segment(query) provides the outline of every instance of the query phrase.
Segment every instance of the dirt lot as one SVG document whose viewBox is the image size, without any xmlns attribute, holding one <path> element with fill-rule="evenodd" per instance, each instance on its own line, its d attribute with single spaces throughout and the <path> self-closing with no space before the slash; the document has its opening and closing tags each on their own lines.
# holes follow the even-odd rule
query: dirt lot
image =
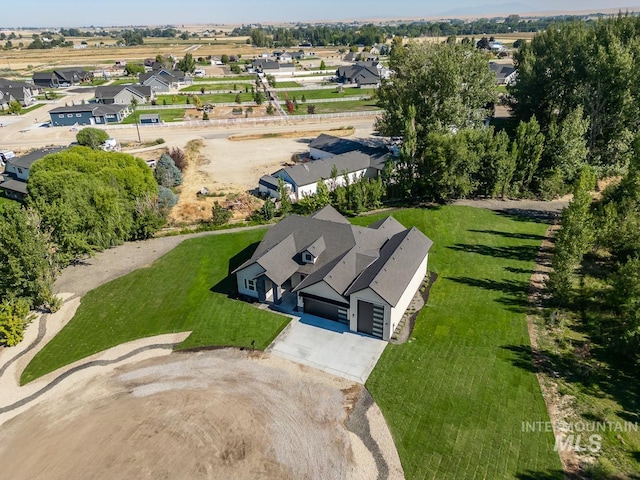
<svg viewBox="0 0 640 480">
<path fill-rule="evenodd" d="M 148 360 L 117 369 L 111 374 L 97 376 L 50 400 L 34 407 L 5 424 L 0 431 L 0 463 L 3 477 L 14 479 L 73 479 L 206 478 L 323 479 L 376 478 L 380 468 L 392 478 L 402 478 L 402 471 L 389 433 L 376 406 L 360 403 L 362 387 L 336 377 L 263 354 L 230 350 L 219 350 L 210 352 L 179 354 Z M 362 427 L 356 435 L 344 426 L 350 412 L 349 424 L 365 422 L 369 426 L 363 442 Z"/>
<path fill-rule="evenodd" d="M 184 175 L 184 182 L 181 188 L 179 202 L 171 213 L 170 220 L 172 224 L 177 225 L 205 220 L 211 218 L 211 207 L 216 200 L 225 205 L 230 198 L 239 200 L 234 211 L 234 218 L 239 220 L 245 218 L 254 209 L 260 207 L 260 201 L 255 197 L 245 193 L 257 188 L 260 177 L 265 174 L 270 174 L 282 167 L 292 164 L 292 155 L 308 153 L 308 143 L 323 131 L 335 135 L 342 135 L 353 132 L 353 129 L 339 130 L 326 130 L 294 132 L 293 137 L 285 133 L 277 137 L 255 138 L 247 137 L 231 137 L 220 134 L 209 135 L 192 154 L 188 168 Z M 212 196 L 198 198 L 197 193 L 203 187 L 207 188 Z M 371 131 L 358 131 L 356 136 L 365 136 Z"/>
</svg>

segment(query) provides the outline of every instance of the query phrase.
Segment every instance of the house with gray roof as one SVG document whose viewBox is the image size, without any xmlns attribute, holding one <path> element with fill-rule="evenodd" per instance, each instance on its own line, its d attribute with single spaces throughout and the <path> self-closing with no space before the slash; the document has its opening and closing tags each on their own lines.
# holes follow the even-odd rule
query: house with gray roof
<svg viewBox="0 0 640 480">
<path fill-rule="evenodd" d="M 0 184 L 0 188 L 4 193 L 6 197 L 21 201 L 25 199 L 28 193 L 27 188 L 27 183 L 31 167 L 34 163 L 47 155 L 63 151 L 67 147 L 55 147 L 35 150 L 25 155 L 8 159 L 6 165 Z"/>
<path fill-rule="evenodd" d="M 153 92 L 150 86 L 138 85 L 118 85 L 110 86 L 97 86 L 95 93 L 95 98 L 96 102 L 106 104 L 111 104 L 130 105 L 132 100 L 136 99 L 139 104 L 144 104 L 153 98 Z"/>
<path fill-rule="evenodd" d="M 32 78 L 34 85 L 40 88 L 55 88 L 63 86 L 70 86 L 82 83 L 89 82 L 93 79 L 93 73 L 88 71 L 72 69 L 66 69 L 64 70 L 55 70 L 51 72 L 37 72 L 33 74 Z"/>
<path fill-rule="evenodd" d="M 261 193 L 275 198 L 279 197 L 277 185 L 281 178 L 290 192 L 292 201 L 296 201 L 306 196 L 316 194 L 318 181 L 324 181 L 330 191 L 349 182 L 353 183 L 363 178 L 377 178 L 390 158 L 389 150 L 385 147 L 358 142 L 329 135 L 322 134 L 310 143 L 310 156 L 311 160 L 281 169 L 269 175 L 265 175 L 260 179 L 258 188 Z M 337 172 L 337 177 L 333 178 L 333 172 Z"/>
<path fill-rule="evenodd" d="M 52 126 L 96 125 L 105 125 L 111 123 L 119 123 L 131 113 L 129 105 L 115 104 L 106 105 L 98 103 L 88 103 L 86 104 L 58 107 L 49 111 Z"/>
<path fill-rule="evenodd" d="M 491 70 L 496 76 L 496 85 L 509 85 L 515 82 L 517 73 L 515 66 L 511 63 L 504 63 L 490 62 L 489 66 Z"/>
<path fill-rule="evenodd" d="M 388 217 L 367 227 L 353 226 L 330 205 L 308 217 L 290 215 L 271 228 L 256 249 L 251 258 L 234 270 L 239 295 L 267 303 L 279 304 L 291 300 L 297 311 L 346 324 L 350 330 L 389 340 L 414 296 L 422 284 L 427 272 L 428 256 L 433 242 L 416 228 L 407 229 L 392 217 Z"/>
<path fill-rule="evenodd" d="M 34 100 L 34 85 L 23 82 L 11 80 L 4 78 L 0 78 L 0 95 L 16 100 L 24 107 L 31 105 Z"/>
</svg>

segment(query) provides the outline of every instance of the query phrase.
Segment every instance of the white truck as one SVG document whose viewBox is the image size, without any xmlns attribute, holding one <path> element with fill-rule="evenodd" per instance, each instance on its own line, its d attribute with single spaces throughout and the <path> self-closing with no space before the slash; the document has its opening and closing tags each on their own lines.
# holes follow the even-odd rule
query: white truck
<svg viewBox="0 0 640 480">
<path fill-rule="evenodd" d="M 5 166 L 6 162 L 10 159 L 15 157 L 15 153 L 12 151 L 0 151 L 0 166 Z"/>
</svg>

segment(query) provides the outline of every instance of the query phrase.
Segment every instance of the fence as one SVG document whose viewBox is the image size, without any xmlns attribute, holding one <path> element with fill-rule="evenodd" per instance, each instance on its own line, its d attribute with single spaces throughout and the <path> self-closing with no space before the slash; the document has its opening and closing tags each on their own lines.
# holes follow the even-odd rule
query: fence
<svg viewBox="0 0 640 480">
<path fill-rule="evenodd" d="M 176 127 L 218 126 L 241 125 L 280 123 L 288 124 L 293 123 L 301 123 L 307 120 L 315 120 L 339 118 L 347 118 L 377 116 L 382 114 L 384 110 L 371 110 L 373 111 L 350 112 L 345 112 L 326 114 L 283 116 L 244 118 L 204 120 L 198 120 L 178 122 L 173 122 L 157 124 L 139 124 L 139 128 L 151 129 L 152 128 L 158 129 Z M 132 128 L 136 128 L 135 124 L 111 124 L 103 128 L 107 130 L 118 130 Z"/>
</svg>

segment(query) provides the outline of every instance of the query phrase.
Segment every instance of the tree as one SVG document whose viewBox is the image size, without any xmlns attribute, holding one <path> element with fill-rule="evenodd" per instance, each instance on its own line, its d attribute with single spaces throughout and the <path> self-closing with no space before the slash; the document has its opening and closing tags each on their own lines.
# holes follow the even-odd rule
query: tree
<svg viewBox="0 0 640 480">
<path fill-rule="evenodd" d="M 191 53 L 186 53 L 184 57 L 178 62 L 177 67 L 180 71 L 192 73 L 195 69 L 196 63 Z"/>
<path fill-rule="evenodd" d="M 528 191 L 531 182 L 543 152 L 545 137 L 540 131 L 540 127 L 534 115 L 528 122 L 520 122 L 517 128 L 515 141 L 513 142 L 512 153 L 515 159 L 516 165 L 514 176 L 514 185 L 518 187 L 521 193 Z"/>
<path fill-rule="evenodd" d="M 253 96 L 255 104 L 257 105 L 261 105 L 264 101 L 264 96 L 261 92 L 257 91 L 256 91 Z"/>
<path fill-rule="evenodd" d="M 307 108 L 307 114 L 311 115 L 315 114 L 315 105 L 308 105 Z"/>
<path fill-rule="evenodd" d="M 410 105 L 416 107 L 415 126 L 418 142 L 416 150 L 419 157 L 424 149 L 423 140 L 428 132 L 438 132 L 442 133 L 481 126 L 488 115 L 487 105 L 495 99 L 495 76 L 490 70 L 485 56 L 473 48 L 460 44 L 440 44 L 423 43 L 411 44 L 411 48 L 392 49 L 390 60 L 390 69 L 394 72 L 389 80 L 383 80 L 378 92 L 379 104 L 384 110 L 382 117 L 376 122 L 376 126 L 381 133 L 390 136 L 403 136 L 406 114 Z"/>
<path fill-rule="evenodd" d="M 43 225 L 40 215 L 32 208 L 27 209 L 15 204 L 8 204 L 3 210 L 0 220 L 0 301 L 4 302 L 11 299 L 22 298 L 27 302 L 28 307 L 48 306 L 54 303 L 53 284 L 59 268 L 57 250 L 52 240 L 49 228 Z"/>
<path fill-rule="evenodd" d="M 28 320 L 29 310 L 29 303 L 24 299 L 12 299 L 10 300 L 3 300 L 0 304 L 0 345 L 5 345 L 9 347 L 19 344 L 23 340 L 24 327 Z"/>
<path fill-rule="evenodd" d="M 125 67 L 125 71 L 126 75 L 131 76 L 138 75 L 144 73 L 145 73 L 145 69 L 143 65 L 139 64 L 132 63 L 128 63 Z"/>
<path fill-rule="evenodd" d="M 29 178 L 29 204 L 35 208 L 42 218 L 43 230 L 51 231 L 52 239 L 58 247 L 64 263 L 85 254 L 120 244 L 124 241 L 139 238 L 139 232 L 150 234 L 158 222 L 157 217 L 143 207 L 154 207 L 158 188 L 151 169 L 142 160 L 123 153 L 101 151 L 79 146 L 57 153 L 51 154 L 33 164 Z M 145 227 L 152 222 L 152 228 Z"/>
<path fill-rule="evenodd" d="M 229 56 L 227 54 L 223 54 L 221 57 L 221 62 L 226 65 L 227 64 L 229 63 Z"/>
<path fill-rule="evenodd" d="M 326 69 L 326 65 L 324 60 L 321 60 L 319 68 L 320 70 L 324 70 Z"/>
<path fill-rule="evenodd" d="M 269 103 L 266 108 L 266 113 L 269 115 L 274 115 L 275 113 L 275 107 L 270 103 Z"/>
<path fill-rule="evenodd" d="M 537 189 L 543 197 L 548 198 L 565 193 L 567 190 L 566 186 L 574 184 L 583 166 L 587 164 L 588 148 L 586 142 L 586 133 L 588 129 L 589 121 L 583 115 L 583 108 L 579 105 L 558 125 L 555 121 L 551 123 L 547 135 L 546 141 L 538 170 L 535 175 L 535 180 L 538 185 Z"/>
<path fill-rule="evenodd" d="M 217 200 L 212 207 L 212 213 L 211 224 L 215 226 L 220 226 L 224 225 L 228 223 L 232 216 L 231 211 L 221 206 Z"/>
<path fill-rule="evenodd" d="M 272 87 L 270 88 L 275 88 L 277 84 L 276 77 L 270 74 L 267 74 L 266 77 L 268 84 Z"/>
<path fill-rule="evenodd" d="M 187 159 L 184 151 L 177 147 L 172 147 L 167 153 L 173 160 L 176 166 L 181 172 L 185 171 L 187 164 Z"/>
<path fill-rule="evenodd" d="M 292 212 L 292 205 L 288 190 L 286 187 L 283 179 L 279 177 L 278 182 L 278 196 L 280 203 L 279 213 L 281 216 L 285 216 Z"/>
<path fill-rule="evenodd" d="M 592 198 L 590 192 L 595 184 L 595 176 L 588 166 L 584 166 L 574 188 L 574 196 L 569 206 L 564 209 L 562 214 L 561 227 L 557 234 L 552 265 L 553 270 L 549 276 L 549 285 L 556 301 L 560 304 L 564 304 L 569 300 L 572 287 L 574 270 L 581 262 L 584 254 L 593 246 L 595 232 L 593 217 L 591 213 Z"/>
<path fill-rule="evenodd" d="M 89 147 L 93 149 L 100 149 L 101 145 L 103 145 L 109 137 L 108 133 L 106 131 L 99 129 L 90 127 L 86 127 L 79 131 L 76 136 L 76 140 L 79 145 Z"/>
<path fill-rule="evenodd" d="M 132 97 L 130 103 L 133 113 L 136 126 L 136 129 L 138 138 L 138 142 L 141 143 L 141 138 L 138 121 L 139 119 L 137 112 L 138 100 L 134 97 Z"/>
<path fill-rule="evenodd" d="M 11 100 L 9 103 L 8 108 L 8 113 L 18 115 L 20 114 L 22 110 L 22 106 L 19 101 L 15 100 Z"/>
<path fill-rule="evenodd" d="M 237 95 L 236 93 L 235 99 L 235 103 L 240 104 L 242 103 L 241 95 L 239 92 Z"/>
<path fill-rule="evenodd" d="M 155 178 L 159 186 L 160 185 L 169 188 L 181 185 L 183 180 L 181 171 L 179 170 L 171 156 L 167 153 L 163 153 L 157 163 L 154 173 Z"/>
</svg>

